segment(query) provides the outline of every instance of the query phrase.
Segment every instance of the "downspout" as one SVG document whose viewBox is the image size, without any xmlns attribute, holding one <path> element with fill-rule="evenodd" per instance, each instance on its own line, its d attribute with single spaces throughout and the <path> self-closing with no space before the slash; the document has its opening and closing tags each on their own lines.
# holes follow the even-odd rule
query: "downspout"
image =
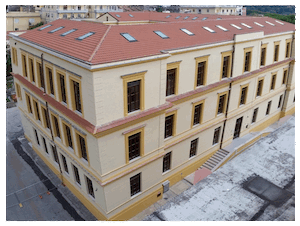
<svg viewBox="0 0 300 226">
<path fill-rule="evenodd" d="M 286 83 L 286 87 L 284 95 L 283 103 L 281 108 L 281 112 L 282 112 L 284 107 L 286 104 L 285 105 L 287 90 L 287 85 L 289 84 L 287 84 L 289 80 L 290 73 L 291 67 L 291 61 L 289 64 L 288 75 L 287 73 Z M 289 58 L 290 56 L 291 58 L 292 54 L 293 48 L 295 36 L 294 34 L 292 38 L 291 49 Z"/>
<path fill-rule="evenodd" d="M 48 105 L 48 103 L 46 100 L 46 109 L 49 121 L 48 124 L 49 122 L 50 131 L 51 135 L 55 150 L 57 151 L 57 148 L 55 143 L 53 134 L 52 127 L 50 120 L 50 113 Z M 41 71 L 41 75 L 44 79 L 44 84 L 46 80 L 45 78 L 44 71 L 44 67 L 43 52 L 41 55 L 41 65 L 42 69 Z M 62 172 L 61 165 L 59 159 L 59 155 L 58 157 L 58 162 L 60 173 L 62 184 L 64 185 L 63 177 Z M 46 94 L 46 86 L 45 86 L 43 95 L 45 96 Z"/>
<path fill-rule="evenodd" d="M 223 126 L 221 138 L 220 143 L 220 149 L 222 149 L 223 140 L 225 131 L 225 127 L 226 125 L 228 112 L 230 96 L 231 92 L 232 82 L 232 80 L 229 84 L 228 96 L 227 101 L 225 113 L 225 118 Z M 235 49 L 235 38 L 236 34 L 234 34 L 233 37 L 233 45 L 231 64 L 230 78 L 232 78 L 233 72 L 234 57 Z"/>
</svg>

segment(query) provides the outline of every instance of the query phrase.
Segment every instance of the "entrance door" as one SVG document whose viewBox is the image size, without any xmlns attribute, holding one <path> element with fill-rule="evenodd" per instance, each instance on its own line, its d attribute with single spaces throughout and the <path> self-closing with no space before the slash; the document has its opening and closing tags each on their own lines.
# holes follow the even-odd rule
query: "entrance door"
<svg viewBox="0 0 300 226">
<path fill-rule="evenodd" d="M 238 138 L 240 136 L 240 132 L 243 118 L 242 116 L 240 119 L 239 117 L 236 121 L 236 124 L 234 134 L 233 139 Z"/>
</svg>

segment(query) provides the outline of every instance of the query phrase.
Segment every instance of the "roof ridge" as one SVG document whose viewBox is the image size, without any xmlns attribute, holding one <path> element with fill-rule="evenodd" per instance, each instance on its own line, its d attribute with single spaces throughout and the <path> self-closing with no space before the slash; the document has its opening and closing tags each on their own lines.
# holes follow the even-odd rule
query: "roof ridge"
<svg viewBox="0 0 300 226">
<path fill-rule="evenodd" d="M 109 26 L 105 33 L 96 47 L 88 61 L 91 62 L 95 55 L 99 49 L 101 45 L 104 40 L 104 39 L 108 33 L 110 29 L 112 26 L 113 25 L 109 25 Z"/>
</svg>

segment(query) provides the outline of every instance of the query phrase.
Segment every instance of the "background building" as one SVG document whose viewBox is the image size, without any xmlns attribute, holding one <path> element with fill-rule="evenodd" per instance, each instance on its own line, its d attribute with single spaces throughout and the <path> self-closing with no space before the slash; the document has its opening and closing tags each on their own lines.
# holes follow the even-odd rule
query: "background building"
<svg viewBox="0 0 300 226">
<path fill-rule="evenodd" d="M 11 11 L 6 13 L 6 31 L 12 31 L 25 30 L 29 29 L 29 27 L 41 22 L 40 13 L 36 12 L 25 12 Z"/>
</svg>

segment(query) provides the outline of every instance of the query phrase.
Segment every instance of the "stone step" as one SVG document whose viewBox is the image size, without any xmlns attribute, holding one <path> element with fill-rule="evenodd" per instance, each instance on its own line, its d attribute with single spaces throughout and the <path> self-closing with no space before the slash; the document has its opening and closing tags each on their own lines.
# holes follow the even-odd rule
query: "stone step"
<svg viewBox="0 0 300 226">
<path fill-rule="evenodd" d="M 221 149 L 218 151 L 227 155 L 229 152 L 225 150 Z"/>
<path fill-rule="evenodd" d="M 219 150 L 217 153 L 221 155 L 226 156 L 228 154 L 226 153 L 225 153 Z"/>
<path fill-rule="evenodd" d="M 215 156 L 210 157 L 216 159 L 218 161 L 220 161 L 224 158 L 219 156 L 213 155 Z"/>
<path fill-rule="evenodd" d="M 208 160 L 206 161 L 212 164 L 216 165 L 220 162 L 218 161 L 217 161 L 212 158 L 211 158 Z"/>
<path fill-rule="evenodd" d="M 225 156 L 226 158 L 226 155 L 221 153 L 216 153 L 215 156 L 218 157 L 222 158 L 222 160 Z"/>
<path fill-rule="evenodd" d="M 211 167 L 207 165 L 206 166 L 204 162 L 203 167 L 208 169 L 211 170 L 212 170 L 212 167 Z"/>
<path fill-rule="evenodd" d="M 214 168 L 214 164 L 208 163 L 207 160 L 204 164 L 206 166 L 210 166 L 208 167 Z"/>
</svg>

